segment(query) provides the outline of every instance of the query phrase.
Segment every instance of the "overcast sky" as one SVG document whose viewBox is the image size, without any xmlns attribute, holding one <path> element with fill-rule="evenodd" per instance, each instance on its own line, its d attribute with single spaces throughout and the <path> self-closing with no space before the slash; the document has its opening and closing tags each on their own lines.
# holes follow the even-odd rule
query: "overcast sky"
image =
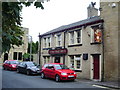
<svg viewBox="0 0 120 90">
<path fill-rule="evenodd" d="M 99 1 L 101 0 L 51 0 L 48 2 L 46 2 L 42 5 L 44 6 L 44 10 L 42 10 L 39 8 L 36 9 L 34 6 L 26 7 L 24 7 L 22 11 L 22 15 L 23 19 L 22 24 L 23 27 L 29 28 L 29 36 L 30 34 L 33 38 L 34 43 L 35 42 L 38 41 L 38 37 L 39 33 L 42 34 L 46 32 L 56 28 L 60 26 L 70 24 L 87 18 L 87 8 L 91 2 L 96 2 L 96 6 L 94 7 L 99 8 Z"/>
</svg>

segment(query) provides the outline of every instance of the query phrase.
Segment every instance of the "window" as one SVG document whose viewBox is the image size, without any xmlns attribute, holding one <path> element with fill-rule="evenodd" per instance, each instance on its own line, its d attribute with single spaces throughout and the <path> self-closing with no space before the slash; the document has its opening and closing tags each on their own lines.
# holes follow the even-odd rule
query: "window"
<svg viewBox="0 0 120 90">
<path fill-rule="evenodd" d="M 74 56 L 70 56 L 71 68 L 74 68 Z"/>
<path fill-rule="evenodd" d="M 70 32 L 70 44 L 74 44 L 74 32 Z"/>
<path fill-rule="evenodd" d="M 50 56 L 45 56 L 43 57 L 44 59 L 44 64 L 47 63 L 51 62 L 50 61 Z"/>
<path fill-rule="evenodd" d="M 16 60 L 17 60 L 17 52 L 14 52 L 13 55 L 13 59 Z"/>
<path fill-rule="evenodd" d="M 49 36 L 48 38 L 48 47 L 52 46 L 51 45 L 51 41 Z"/>
<path fill-rule="evenodd" d="M 44 47 L 46 48 L 47 47 L 46 38 L 44 38 Z"/>
<path fill-rule="evenodd" d="M 18 60 L 22 60 L 22 52 L 19 52 L 18 56 Z"/>
<path fill-rule="evenodd" d="M 74 70 L 81 70 L 81 55 L 74 55 L 70 56 L 70 68 Z"/>
<path fill-rule="evenodd" d="M 82 40 L 82 34 L 81 36 L 82 30 L 80 29 L 76 29 L 78 30 L 70 31 L 69 34 L 69 45 L 81 44 Z"/>
<path fill-rule="evenodd" d="M 93 26 L 91 29 L 91 43 L 101 43 L 102 41 L 102 32 L 99 28 L 98 26 Z"/>
<path fill-rule="evenodd" d="M 61 34 L 59 35 L 57 35 L 57 46 L 61 46 Z"/>
<path fill-rule="evenodd" d="M 76 36 L 77 41 L 76 39 L 77 43 L 81 43 L 81 30 L 77 30 L 76 32 L 77 36 L 76 34 L 77 38 Z"/>
</svg>

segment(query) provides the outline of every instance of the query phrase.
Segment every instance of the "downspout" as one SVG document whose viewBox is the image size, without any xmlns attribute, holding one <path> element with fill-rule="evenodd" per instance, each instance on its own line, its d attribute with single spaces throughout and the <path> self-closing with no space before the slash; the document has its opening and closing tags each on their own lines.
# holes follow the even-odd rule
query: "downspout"
<svg viewBox="0 0 120 90">
<path fill-rule="evenodd" d="M 103 23 L 101 27 L 102 31 L 102 51 L 103 57 L 102 60 L 103 58 L 102 67 L 102 75 L 101 82 L 104 82 L 104 28 Z"/>
<path fill-rule="evenodd" d="M 65 48 L 65 41 L 66 39 L 65 35 L 66 31 L 64 31 L 64 50 Z M 63 64 L 65 64 L 65 54 L 63 57 Z"/>
<path fill-rule="evenodd" d="M 39 32 L 39 64 L 41 67 L 40 63 L 41 65 L 40 61 L 41 63 L 41 36 Z"/>
</svg>

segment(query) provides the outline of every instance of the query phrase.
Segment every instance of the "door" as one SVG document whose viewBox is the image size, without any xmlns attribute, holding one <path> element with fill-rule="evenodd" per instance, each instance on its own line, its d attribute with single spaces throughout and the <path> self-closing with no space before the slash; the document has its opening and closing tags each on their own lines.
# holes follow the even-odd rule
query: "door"
<svg viewBox="0 0 120 90">
<path fill-rule="evenodd" d="M 60 57 L 55 57 L 55 61 L 53 62 L 57 63 L 60 63 Z"/>
<path fill-rule="evenodd" d="M 7 60 L 8 60 L 8 54 L 6 52 L 4 55 L 4 61 Z"/>
<path fill-rule="evenodd" d="M 93 79 L 99 79 L 99 75 L 100 73 L 99 74 L 100 70 L 99 67 L 100 69 L 99 65 L 100 67 L 99 62 L 99 55 L 93 55 Z"/>
</svg>

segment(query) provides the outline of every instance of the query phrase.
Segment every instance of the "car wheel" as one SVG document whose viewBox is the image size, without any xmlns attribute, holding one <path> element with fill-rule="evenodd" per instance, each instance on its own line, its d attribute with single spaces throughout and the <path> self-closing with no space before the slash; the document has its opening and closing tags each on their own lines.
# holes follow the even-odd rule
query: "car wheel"
<svg viewBox="0 0 120 90">
<path fill-rule="evenodd" d="M 18 68 L 17 71 L 18 74 L 20 72 Z"/>
<path fill-rule="evenodd" d="M 28 69 L 27 71 L 27 75 L 30 75 L 30 71 Z"/>
<path fill-rule="evenodd" d="M 10 71 L 13 69 L 9 68 Z"/>
<path fill-rule="evenodd" d="M 4 68 L 3 66 L 3 70 L 6 70 L 5 66 Z"/>
<path fill-rule="evenodd" d="M 45 78 L 45 74 L 43 73 L 41 73 L 41 78 L 44 79 Z"/>
<path fill-rule="evenodd" d="M 61 81 L 60 80 L 60 76 L 58 75 L 56 75 L 55 80 L 57 82 Z"/>
</svg>

